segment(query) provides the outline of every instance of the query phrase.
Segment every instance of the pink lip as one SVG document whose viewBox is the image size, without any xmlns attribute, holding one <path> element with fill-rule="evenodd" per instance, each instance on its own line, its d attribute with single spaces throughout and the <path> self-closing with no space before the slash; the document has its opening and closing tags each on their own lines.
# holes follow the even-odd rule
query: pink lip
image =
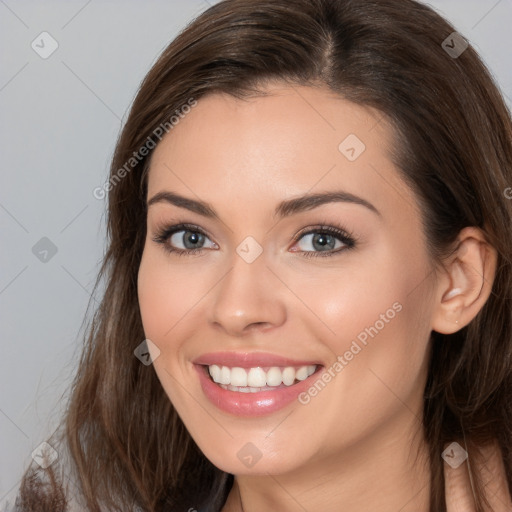
<svg viewBox="0 0 512 512">
<path fill-rule="evenodd" d="M 206 397 L 217 407 L 223 411 L 236 416 L 255 417 L 272 413 L 285 407 L 296 400 L 300 394 L 310 387 L 313 381 L 317 379 L 320 369 L 306 379 L 291 386 L 283 386 L 272 390 L 253 393 L 243 393 L 224 389 L 214 382 L 207 373 L 206 365 L 217 364 L 232 367 L 239 367 L 246 368 L 260 366 L 301 366 L 310 365 L 316 363 L 288 359 L 268 354 L 240 354 L 224 352 L 204 355 L 194 361 L 194 366 L 198 373 L 201 387 Z"/>
<path fill-rule="evenodd" d="M 311 365 L 317 365 L 322 363 L 315 361 L 306 361 L 296 360 L 268 353 L 258 352 L 253 353 L 239 352 L 216 352 L 204 354 L 192 362 L 198 365 L 211 365 L 215 364 L 221 366 L 248 368 L 255 367 L 267 367 L 276 366 L 281 367 L 292 366 L 297 367 Z"/>
</svg>

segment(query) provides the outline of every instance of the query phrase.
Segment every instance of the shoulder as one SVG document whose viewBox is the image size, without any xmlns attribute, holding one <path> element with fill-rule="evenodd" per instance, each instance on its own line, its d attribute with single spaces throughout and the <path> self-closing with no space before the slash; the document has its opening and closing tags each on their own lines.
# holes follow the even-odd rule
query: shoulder
<svg viewBox="0 0 512 512">
<path fill-rule="evenodd" d="M 490 506 L 485 512 L 512 512 L 512 501 L 508 486 L 506 473 L 502 455 L 499 445 L 495 443 L 479 447 L 479 453 L 468 459 L 467 452 L 459 445 L 453 443 L 445 447 L 444 457 L 445 492 L 447 508 L 447 512 L 455 512 L 459 510 L 464 510 L 468 512 L 476 512 L 473 495 L 472 485 L 469 473 L 469 466 L 479 474 L 485 489 L 485 494 Z"/>
</svg>

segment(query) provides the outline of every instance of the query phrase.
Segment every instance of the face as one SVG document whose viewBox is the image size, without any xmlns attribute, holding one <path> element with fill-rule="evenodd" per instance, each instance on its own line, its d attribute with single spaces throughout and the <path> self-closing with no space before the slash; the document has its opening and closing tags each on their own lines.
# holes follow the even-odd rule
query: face
<svg viewBox="0 0 512 512">
<path fill-rule="evenodd" d="M 377 113 L 351 103 L 321 88 L 268 86 L 266 95 L 243 101 L 218 93 L 203 98 L 154 150 L 148 177 L 147 237 L 138 277 L 139 300 L 145 335 L 161 351 L 152 364 L 165 391 L 197 445 L 217 467 L 234 474 L 278 474 L 317 464 L 327 468 L 330 462 L 371 448 L 392 432 L 410 431 L 421 416 L 428 341 L 431 330 L 433 279 L 417 202 L 389 158 L 393 133 Z"/>
</svg>

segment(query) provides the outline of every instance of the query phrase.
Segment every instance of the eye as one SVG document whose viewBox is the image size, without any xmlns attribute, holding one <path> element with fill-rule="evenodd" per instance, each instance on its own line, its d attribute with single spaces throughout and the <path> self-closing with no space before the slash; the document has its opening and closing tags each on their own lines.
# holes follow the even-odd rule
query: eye
<svg viewBox="0 0 512 512">
<path fill-rule="evenodd" d="M 299 252 L 305 257 L 323 257 L 334 256 L 342 251 L 350 249 L 356 245 L 356 239 L 344 229 L 323 225 L 303 230 L 294 237 L 295 244 L 299 249 L 289 249 L 293 252 Z M 210 240 L 203 230 L 197 226 L 188 224 L 179 224 L 160 228 L 152 241 L 163 245 L 166 252 L 178 255 L 198 255 L 203 253 L 205 249 L 219 249 L 218 245 Z"/>
<path fill-rule="evenodd" d="M 211 244 L 205 248 L 218 248 L 217 244 L 211 241 L 203 231 L 199 227 L 186 224 L 179 224 L 177 225 L 165 227 L 159 230 L 153 240 L 157 243 L 162 244 L 167 252 L 174 253 L 181 255 L 202 253 L 204 248 L 205 241 L 209 240 Z"/>
<path fill-rule="evenodd" d="M 292 252 L 303 252 L 305 257 L 325 257 L 332 256 L 344 250 L 350 249 L 355 246 L 355 239 L 348 233 L 344 230 L 330 226 L 321 226 L 314 228 L 308 228 L 307 232 L 301 231 L 295 238 L 298 243 L 300 251 L 292 249 Z"/>
</svg>

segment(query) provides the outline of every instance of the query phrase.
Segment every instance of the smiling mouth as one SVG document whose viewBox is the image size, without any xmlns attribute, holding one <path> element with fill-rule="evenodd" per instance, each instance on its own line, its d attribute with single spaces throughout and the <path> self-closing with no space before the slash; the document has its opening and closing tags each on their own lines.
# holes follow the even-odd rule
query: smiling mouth
<svg viewBox="0 0 512 512">
<path fill-rule="evenodd" d="M 209 376 L 210 380 L 225 390 L 244 393 L 254 393 L 266 391 L 270 391 L 282 388 L 290 387 L 306 379 L 318 371 L 321 366 L 319 365 L 290 366 L 282 367 L 275 366 L 271 367 L 255 367 L 247 368 L 223 366 L 215 365 L 203 365 L 204 372 Z"/>
</svg>

